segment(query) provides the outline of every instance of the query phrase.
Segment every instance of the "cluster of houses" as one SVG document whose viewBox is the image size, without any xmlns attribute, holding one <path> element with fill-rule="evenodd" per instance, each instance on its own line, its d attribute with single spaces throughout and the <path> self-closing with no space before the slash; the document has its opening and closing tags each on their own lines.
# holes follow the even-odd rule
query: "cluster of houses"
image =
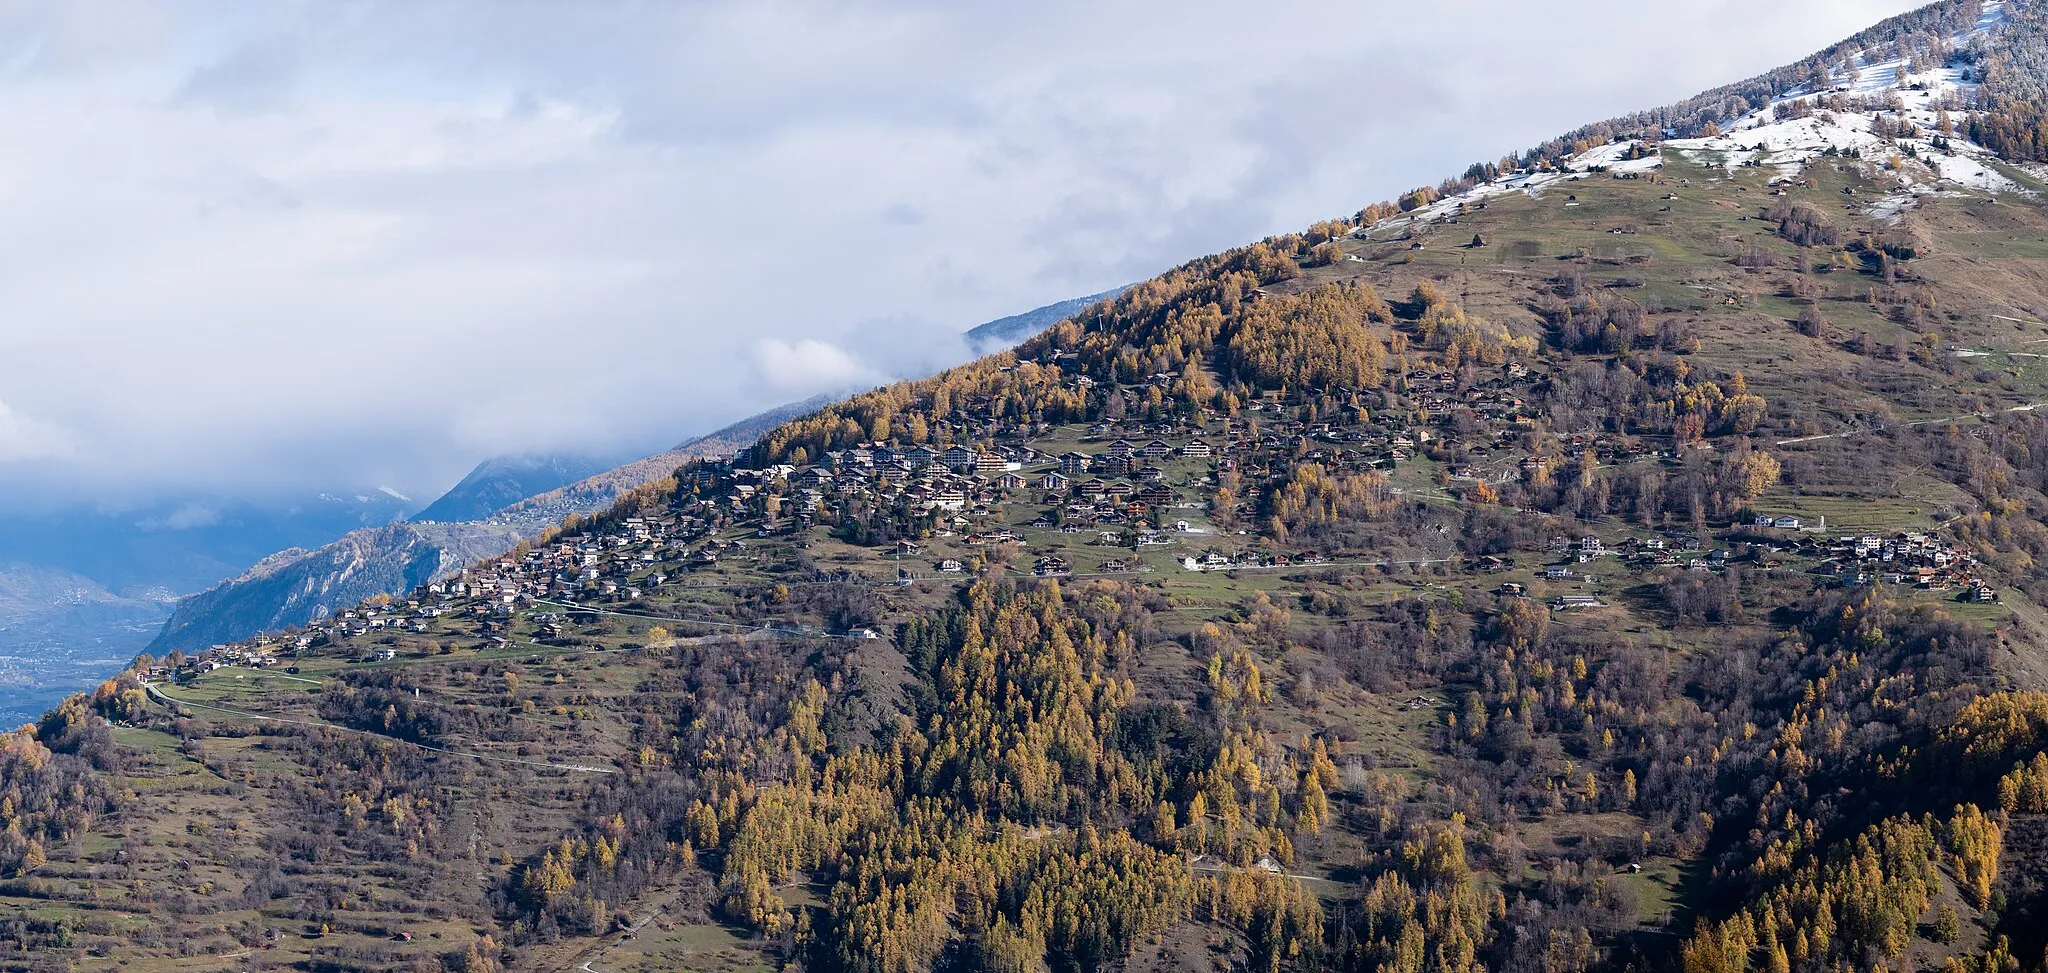
<svg viewBox="0 0 2048 973">
<path fill-rule="evenodd" d="M 1181 565 L 1185 570 L 1202 571 L 1223 571 L 1245 568 L 1261 568 L 1317 565 L 1329 563 L 1326 556 L 1316 552 L 1304 552 L 1297 554 L 1250 549 L 1237 551 L 1211 549 L 1203 554 L 1186 556 L 1181 559 Z"/>
<path fill-rule="evenodd" d="M 276 665 L 279 659 L 271 650 L 273 639 L 260 638 L 248 644 L 216 645 L 205 651 L 187 656 L 182 654 L 152 663 L 138 671 L 139 677 L 149 682 L 182 681 L 226 667 L 267 668 Z"/>
<path fill-rule="evenodd" d="M 641 597 L 645 590 L 671 581 L 670 566 L 688 563 L 709 564 L 747 551 L 746 541 L 721 537 L 719 530 L 698 517 L 681 515 L 657 518 L 627 516 L 607 532 L 557 538 L 472 567 L 451 578 L 429 583 L 416 592 L 411 614 L 422 619 L 453 610 L 472 616 L 506 618 L 535 601 L 569 598 L 597 601 L 629 601 Z"/>
<path fill-rule="evenodd" d="M 1156 438 L 1143 442 L 1119 438 L 1097 454 L 1073 450 L 1053 456 L 1024 444 L 898 448 L 877 442 L 827 453 L 817 465 L 776 465 L 757 470 L 708 465 L 695 473 L 708 494 L 727 487 L 723 502 L 735 512 L 758 508 L 772 520 L 788 513 L 798 526 L 808 526 L 853 500 L 886 507 L 901 507 L 920 515 L 988 514 L 998 505 L 1034 491 L 1050 499 L 1066 499 L 1065 514 L 1084 523 L 1127 524 L 1179 500 L 1159 464 L 1177 457 L 1210 459 L 1216 450 L 1199 438 L 1172 444 Z"/>
<path fill-rule="evenodd" d="M 1910 586 L 1935 591 L 1957 591 L 1963 599 L 1986 602 L 1997 600 L 1997 589 L 1985 579 L 1975 556 L 1930 533 L 1904 532 L 1887 536 L 1872 534 L 1841 536 L 1828 543 L 1809 542 L 1806 552 L 1822 557 L 1817 572 L 1834 577 L 1841 586 L 1858 586 L 1879 583 Z"/>
<path fill-rule="evenodd" d="M 898 444 L 871 442 L 827 452 L 811 462 L 751 467 L 706 465 L 692 472 L 697 492 L 734 516 L 760 515 L 766 524 L 805 527 L 831 520 L 850 507 L 900 509 L 947 526 L 970 527 L 969 518 L 990 516 L 1003 504 L 1030 498 L 1056 506 L 1059 525 L 1075 531 L 1158 526 L 1161 512 L 1184 500 L 1168 471 L 1176 461 L 1195 460 L 1206 474 L 1238 473 L 1246 487 L 1239 499 L 1249 508 L 1261 499 L 1262 480 L 1302 462 L 1317 463 L 1334 473 L 1388 470 L 1434 444 L 1455 455 L 1457 464 L 1510 448 L 1518 426 L 1534 428 L 1535 411 L 1528 400 L 1537 377 L 1518 362 L 1479 375 L 1418 368 L 1404 377 L 1403 390 L 1416 409 L 1390 411 L 1369 425 L 1304 418 L 1300 407 L 1269 396 L 1250 402 L 1239 415 L 1223 416 L 1202 408 L 1185 417 L 1145 420 L 1104 418 L 1087 429 L 1082 443 L 1102 443 L 1101 448 L 1042 451 L 1030 444 L 1037 429 L 983 417 L 971 429 L 944 425 L 947 437 L 975 439 L 975 444 Z M 1121 391 L 1130 408 L 1139 408 L 1144 387 L 1173 384 L 1175 375 L 1162 373 Z M 1353 401 L 1364 393 L 1332 388 L 1327 394 L 1337 402 Z M 1069 384 L 1093 386 L 1084 376 Z"/>
<path fill-rule="evenodd" d="M 1753 518 L 1749 538 L 1763 553 L 1759 562 L 1766 567 L 1783 567 L 1789 557 L 1815 562 L 1812 572 L 1849 587 L 1881 583 L 1938 591 L 1955 591 L 1967 601 L 1996 601 L 1998 591 L 1983 575 L 1982 566 L 1974 555 L 1933 533 L 1921 531 L 1884 534 L 1871 533 L 1825 537 L 1825 517 L 1806 525 L 1798 516 L 1760 514 Z M 1687 565 L 1700 570 L 1721 566 L 1729 559 L 1729 552 L 1717 549 Z M 1785 537 L 1784 531 L 1800 531 L 1801 537 Z"/>
<path fill-rule="evenodd" d="M 1418 398 L 1420 407 L 1431 414 L 1447 414 L 1458 409 L 1467 409 L 1484 418 L 1507 425 L 1534 423 L 1537 411 L 1527 400 L 1526 386 L 1530 377 L 1530 369 L 1518 362 L 1509 362 L 1497 372 L 1477 381 L 1467 381 L 1449 369 L 1417 369 L 1409 371 L 1403 378 L 1407 391 Z"/>
<path fill-rule="evenodd" d="M 1778 533 L 1752 533 L 1743 538 L 1753 546 L 1746 558 L 1767 569 L 1784 568 L 1792 557 L 1815 564 L 1811 571 L 1845 587 L 1884 583 L 1935 591 L 1955 591 L 1965 600 L 1988 602 L 1997 600 L 1997 588 L 1984 578 L 1979 562 L 1972 554 L 1929 532 L 1847 535 L 1827 539 L 1813 534 L 1822 528 L 1803 526 L 1799 517 L 1758 515 L 1749 526 L 1777 531 L 1801 531 L 1805 536 L 1789 539 Z M 1558 560 L 1540 573 L 1547 581 L 1588 582 L 1595 580 L 1584 567 L 1600 558 L 1615 557 L 1637 570 L 1680 565 L 1691 572 L 1723 569 L 1739 558 L 1730 549 L 1713 547 L 1695 535 L 1675 534 L 1627 538 L 1611 546 L 1596 535 L 1552 538 L 1549 547 Z M 1476 560 L 1476 570 L 1501 570 L 1509 562 L 1490 556 Z M 1505 593 L 1521 594 L 1520 585 L 1507 584 L 1500 589 Z M 1559 609 L 1588 607 L 1586 603 L 1559 604 Z"/>
<path fill-rule="evenodd" d="M 1628 537 L 1611 546 L 1597 535 L 1589 534 L 1577 537 L 1555 536 L 1548 542 L 1551 553 L 1559 558 L 1559 562 L 1546 569 L 1545 576 L 1554 579 L 1575 577 L 1575 565 L 1585 565 L 1607 557 L 1619 558 L 1631 568 L 1646 569 L 1683 563 L 1689 568 L 1700 570 L 1723 566 L 1729 553 L 1720 549 L 1709 550 L 1709 544 L 1696 536 L 1677 532 L 1656 535 Z M 1704 556 L 1685 557 L 1704 551 Z"/>
</svg>

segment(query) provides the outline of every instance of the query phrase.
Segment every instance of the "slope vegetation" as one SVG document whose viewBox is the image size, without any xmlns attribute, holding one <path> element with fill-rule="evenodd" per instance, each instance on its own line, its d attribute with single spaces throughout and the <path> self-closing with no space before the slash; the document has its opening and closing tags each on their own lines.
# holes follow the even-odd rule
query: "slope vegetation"
<svg viewBox="0 0 2048 973">
<path fill-rule="evenodd" d="M 814 970 L 2039 970 L 2048 850 L 2048 453 L 2047 211 L 2024 169 L 1965 138 L 1975 108 L 1822 96 L 1809 73 L 1716 124 L 1736 136 L 1816 114 L 1763 148 L 1628 137 L 1515 164 L 1316 228 L 1189 263 L 1054 326 L 1014 351 L 806 412 L 729 459 L 700 459 L 498 557 L 295 634 L 137 668 L 10 737 L 0 751 L 0 889 L 19 966 L 643 971 L 792 965 Z M 1987 58 L 2032 8 L 1949 3 L 1879 28 L 1819 62 Z M 1945 109 L 1961 116 L 1947 154 L 1919 128 Z M 1952 157 L 2011 181 L 1974 181 Z"/>
</svg>

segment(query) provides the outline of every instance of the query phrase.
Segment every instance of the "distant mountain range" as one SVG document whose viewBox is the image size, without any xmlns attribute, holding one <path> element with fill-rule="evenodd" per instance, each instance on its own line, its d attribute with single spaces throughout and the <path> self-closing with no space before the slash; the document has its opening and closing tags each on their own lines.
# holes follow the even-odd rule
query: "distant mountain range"
<svg viewBox="0 0 2048 973">
<path fill-rule="evenodd" d="M 261 500 L 192 493 L 133 505 L 85 503 L 63 506 L 8 505 L 0 514 L 0 565 L 42 566 L 84 576 L 108 590 L 127 597 L 162 599 L 201 589 L 282 548 L 320 544 L 352 529 L 382 525 L 407 516 L 420 505 L 395 493 L 373 488 Z"/>
<path fill-rule="evenodd" d="M 409 519 L 418 522 L 454 523 L 488 518 L 494 512 L 528 498 L 600 473 L 616 465 L 593 457 L 563 454 L 538 454 L 488 459 L 480 464 L 444 495 Z"/>
<path fill-rule="evenodd" d="M 321 544 L 351 530 L 384 525 L 407 514 L 413 504 L 390 493 L 374 489 L 263 502 L 202 495 L 181 496 L 133 506 L 11 507 L 0 515 L 0 727 L 34 718 L 68 694 L 91 687 L 145 646 L 171 615 L 177 595 L 207 587 L 282 548 Z"/>
<path fill-rule="evenodd" d="M 162 624 L 171 607 L 168 598 L 128 597 L 112 592 L 85 575 L 46 565 L 0 564 L 0 699 L 0 726 L 11 726 L 75 690 L 103 678 L 108 664 L 123 664 Z"/>
<path fill-rule="evenodd" d="M 1047 305 L 1025 312 L 984 323 L 966 332 L 965 339 L 976 354 L 986 354 L 1020 343 L 1101 300 L 1119 295 L 1132 285 L 1125 285 L 1104 292 Z"/>
<path fill-rule="evenodd" d="M 280 551 L 235 577 L 181 601 L 145 651 L 160 655 L 175 649 L 193 650 L 315 621 L 340 608 L 379 594 L 398 595 L 476 561 L 497 555 L 574 515 L 606 509 L 623 493 L 668 475 L 691 459 L 735 453 L 778 424 L 831 403 L 835 396 L 823 395 L 758 414 L 653 456 L 609 469 L 591 457 L 546 454 L 488 459 L 449 491 L 406 521 L 357 529 L 322 547 Z M 1123 292 L 1118 288 L 988 322 L 965 332 L 966 342 L 977 354 L 1015 345 L 1102 299 Z"/>
<path fill-rule="evenodd" d="M 476 561 L 497 556 L 574 514 L 587 514 L 610 507 L 624 493 L 665 476 L 692 459 L 730 454 L 750 444 L 767 430 L 832 401 L 822 396 L 763 412 L 650 457 L 523 495 L 479 517 L 441 523 L 426 518 L 431 511 L 463 511 L 521 485 L 547 484 L 574 467 L 572 458 L 492 459 L 481 464 L 416 519 L 356 530 L 315 549 L 288 549 L 266 558 L 240 575 L 180 602 L 145 652 L 160 655 L 178 649 L 196 649 L 315 621 L 338 609 L 381 594 L 397 596 Z"/>
</svg>

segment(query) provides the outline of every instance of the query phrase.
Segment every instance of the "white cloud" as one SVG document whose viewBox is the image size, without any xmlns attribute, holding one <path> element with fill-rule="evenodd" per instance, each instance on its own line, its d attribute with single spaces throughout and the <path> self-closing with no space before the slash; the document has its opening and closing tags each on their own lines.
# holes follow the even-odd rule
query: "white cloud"
<svg viewBox="0 0 2048 973">
<path fill-rule="evenodd" d="M 0 182 L 0 387 L 31 420 L 0 412 L 0 473 L 62 481 L 87 494 L 139 488 L 390 484 L 431 494 L 487 452 L 663 444 L 801 393 L 931 369 L 962 354 L 945 332 L 1144 277 L 1190 257 L 1340 214 L 1604 116 L 1678 98 L 1801 56 L 1913 0 L 1727 1 L 1701 5 L 1462 3 L 1453 28 L 1438 5 L 1277 3 L 1252 16 L 1239 4 L 1038 3 L 1029 5 L 711 1 L 698 4 L 116 3 L 0 5 L 0 111 L 10 122 Z"/>
<path fill-rule="evenodd" d="M 59 426 L 38 420 L 10 408 L 4 401 L 0 401 L 0 463 L 66 458 L 72 456 L 74 449 L 69 434 Z"/>
<path fill-rule="evenodd" d="M 825 389 L 842 389 L 881 381 L 882 377 L 845 350 L 831 343 L 814 339 L 803 339 L 793 342 L 771 338 L 760 341 L 755 350 L 756 363 L 761 380 L 782 394 L 791 394 L 800 390 Z"/>
</svg>

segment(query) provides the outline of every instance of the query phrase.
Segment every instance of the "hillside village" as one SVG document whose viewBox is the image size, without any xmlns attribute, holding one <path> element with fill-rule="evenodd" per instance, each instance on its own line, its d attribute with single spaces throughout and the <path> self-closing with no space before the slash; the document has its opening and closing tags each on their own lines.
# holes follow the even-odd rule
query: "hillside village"
<svg viewBox="0 0 2048 973">
<path fill-rule="evenodd" d="M 848 577 L 881 586 L 988 571 L 1040 577 L 1137 576 L 1154 572 L 1343 567 L 1386 563 L 1366 552 L 1291 548 L 1253 532 L 1220 530 L 1208 503 L 1225 477 L 1248 484 L 1232 520 L 1247 520 L 1268 480 L 1300 463 L 1374 477 L 1389 504 L 1407 492 L 1391 482 L 1410 481 L 1421 502 L 1467 503 L 1442 492 L 1538 475 L 1544 462 L 1515 448 L 1534 425 L 1526 404 L 1542 380 L 1516 362 L 1476 388 L 1447 372 L 1413 371 L 1405 377 L 1421 409 L 1397 423 L 1306 422 L 1278 399 L 1253 404 L 1242 419 L 1204 412 L 1181 422 L 1101 421 L 1072 431 L 1006 429 L 979 447 L 868 443 L 826 453 L 818 464 L 749 466 L 731 461 L 699 461 L 681 471 L 679 501 L 666 511 L 591 521 L 419 589 L 408 598 L 351 609 L 308 629 L 190 655 L 177 669 L 159 664 L 143 671 L 145 678 L 191 677 L 225 666 L 270 667 L 284 657 L 402 632 L 422 636 L 458 624 L 491 647 L 507 648 L 522 621 L 543 642 L 563 636 L 562 613 L 580 603 L 659 613 L 670 590 L 736 559 L 758 562 L 791 544 L 808 549 L 881 510 L 892 531 L 860 530 L 862 543 L 832 563 Z M 1548 519 L 1557 532 L 1532 552 L 1454 556 L 1420 561 L 1482 579 L 1526 564 L 1526 581 L 1504 581 L 1491 590 L 1519 598 L 1544 581 L 1556 588 L 1553 611 L 1608 606 L 1586 591 L 1616 576 L 1752 568 L 1809 575 L 1816 586 L 1894 585 L 1963 601 L 1994 602 L 1998 589 L 1975 556 L 1931 531 L 1828 535 L 1824 516 L 1811 525 L 1794 515 L 1758 513 L 1706 528 L 1645 531 L 1624 524 Z M 1677 464 L 1674 454 L 1620 437 L 1574 436 L 1569 446 L 1607 468 L 1619 463 Z M 362 657 L 391 662 L 397 651 L 382 647 Z M 1001 429 L 992 417 L 968 414 L 974 426 Z"/>
<path fill-rule="evenodd" d="M 293 630 L 138 666 L 0 744 L 0 895 L 22 948 L 96 973 L 153 968 L 447 971 L 797 968 L 832 973 L 964 970 L 1549 973 L 1865 969 L 2032 973 L 2048 944 L 2048 462 L 2048 291 L 2048 218 L 2038 172 L 1977 145 L 2011 105 L 1964 106 L 2006 71 L 1972 38 L 2009 27 L 2048 32 L 2048 8 L 1938 4 L 1787 69 L 1288 235 L 1192 262 L 1077 312 L 1011 352 L 806 411 L 730 458 L 700 458 L 507 554 Z M 1970 182 L 1965 161 L 2011 182 Z"/>
</svg>

